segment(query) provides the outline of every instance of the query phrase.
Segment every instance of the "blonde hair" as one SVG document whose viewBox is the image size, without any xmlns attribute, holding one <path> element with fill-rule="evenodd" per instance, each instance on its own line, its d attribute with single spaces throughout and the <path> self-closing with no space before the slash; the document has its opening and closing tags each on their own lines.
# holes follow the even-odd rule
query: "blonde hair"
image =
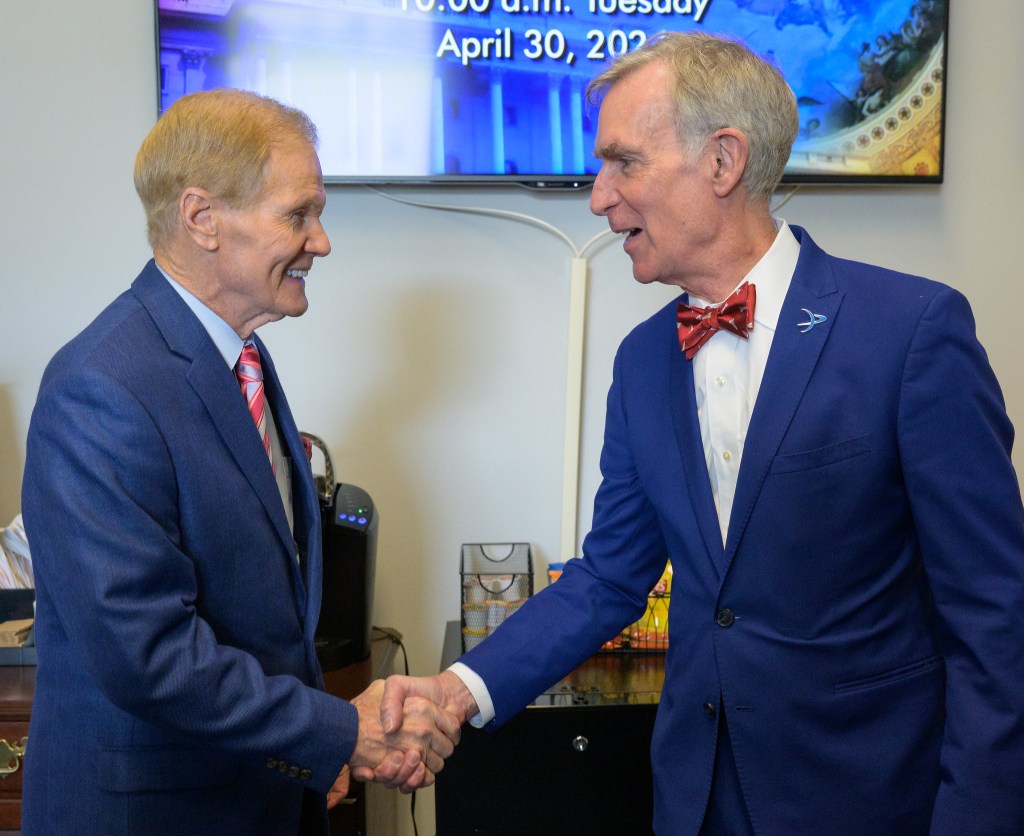
<svg viewBox="0 0 1024 836">
<path fill-rule="evenodd" d="M 185 95 L 171 105 L 144 139 L 135 159 L 134 184 L 147 216 L 147 238 L 154 249 L 168 242 L 178 226 L 178 201 L 187 187 L 203 188 L 235 208 L 246 208 L 257 199 L 265 183 L 267 162 L 273 145 L 299 140 L 317 146 L 317 130 L 306 114 L 270 98 L 246 91 L 224 88 Z"/>
<path fill-rule="evenodd" d="M 737 40 L 700 32 L 675 32 L 657 34 L 636 50 L 623 55 L 588 85 L 587 94 L 591 102 L 638 68 L 657 61 L 666 62 L 675 80 L 673 96 L 677 134 L 685 150 L 695 157 L 709 136 L 721 128 L 730 127 L 743 131 L 749 141 L 749 157 L 742 179 L 751 200 L 768 199 L 779 183 L 799 128 L 796 98 L 778 69 Z"/>
</svg>

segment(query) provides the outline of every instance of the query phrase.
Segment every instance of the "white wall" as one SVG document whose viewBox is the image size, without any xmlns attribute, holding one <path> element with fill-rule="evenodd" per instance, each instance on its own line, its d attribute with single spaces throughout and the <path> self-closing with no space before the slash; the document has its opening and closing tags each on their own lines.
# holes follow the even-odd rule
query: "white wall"
<svg viewBox="0 0 1024 836">
<path fill-rule="evenodd" d="M 322 436 L 333 450 L 338 479 L 366 487 L 382 509 L 375 620 L 404 632 L 413 673 L 437 671 L 444 621 L 459 617 L 458 555 L 461 542 L 523 540 L 533 543 L 540 575 L 547 561 L 558 560 L 569 249 L 553 235 L 525 223 L 401 206 L 359 187 L 331 187 L 324 221 L 335 249 L 309 276 L 307 316 L 263 328 L 301 427 Z M 39 379 L 49 357 L 132 280 L 147 257 L 142 213 L 130 182 L 134 153 L 155 118 L 153 18 L 150 2 L 37 0 L 5 3 L 0 14 L 0 281 L 0 526 L 18 513 L 25 436 Z M 980 334 L 1004 387 L 1009 412 L 1017 427 L 1024 426 L 1024 385 L 1018 344 L 1024 317 L 1019 270 L 1024 114 L 1024 61 L 1017 40 L 1024 27 L 1024 6 L 1012 0 L 989 0 L 984 4 L 952 3 L 948 72 L 947 180 L 941 187 L 801 189 L 780 213 L 834 253 L 937 278 L 962 289 L 974 303 Z M 611 359 L 620 337 L 673 294 L 667 289 L 638 287 L 617 241 L 608 239 L 591 254 L 579 524 L 588 527 Z M 580 246 L 605 226 L 587 213 L 587 196 L 494 190 L 394 190 L 408 199 L 523 211 L 556 224 Z M 420 833 L 433 833 L 432 796 L 421 792 Z M 1021 447 L 1014 452 L 1018 473 L 1024 463 Z"/>
</svg>

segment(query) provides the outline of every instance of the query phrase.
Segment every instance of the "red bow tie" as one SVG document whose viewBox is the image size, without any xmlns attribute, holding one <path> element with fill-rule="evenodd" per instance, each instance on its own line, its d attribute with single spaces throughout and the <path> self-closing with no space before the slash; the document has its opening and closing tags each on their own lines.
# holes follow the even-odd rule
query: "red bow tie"
<svg viewBox="0 0 1024 836">
<path fill-rule="evenodd" d="M 744 339 L 748 338 L 749 331 L 754 327 L 755 286 L 745 282 L 719 306 L 702 308 L 680 303 L 677 310 L 677 321 L 680 346 L 684 353 L 689 361 L 717 330 L 725 329 Z"/>
</svg>

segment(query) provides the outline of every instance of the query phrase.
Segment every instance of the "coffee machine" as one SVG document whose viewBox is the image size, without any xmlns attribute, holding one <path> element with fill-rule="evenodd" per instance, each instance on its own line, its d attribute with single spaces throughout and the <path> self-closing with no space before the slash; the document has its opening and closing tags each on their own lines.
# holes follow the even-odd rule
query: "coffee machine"
<svg viewBox="0 0 1024 836">
<path fill-rule="evenodd" d="M 302 437 L 324 454 L 325 474 L 315 476 L 320 501 L 323 542 L 323 590 L 320 616 L 315 636 L 315 648 L 323 671 L 332 671 L 366 658 L 370 654 L 377 540 L 379 517 L 373 500 L 365 490 L 353 485 L 335 482 L 333 466 L 329 451 L 323 441 L 316 436 L 303 432 Z"/>
</svg>

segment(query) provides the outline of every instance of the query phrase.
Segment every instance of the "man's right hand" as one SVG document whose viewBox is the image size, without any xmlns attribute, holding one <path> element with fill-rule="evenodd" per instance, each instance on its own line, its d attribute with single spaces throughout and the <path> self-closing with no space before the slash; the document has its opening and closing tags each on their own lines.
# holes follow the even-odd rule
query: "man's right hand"
<svg viewBox="0 0 1024 836">
<path fill-rule="evenodd" d="M 427 699 L 444 709 L 462 724 L 480 711 L 471 692 L 459 677 L 450 670 L 428 677 L 413 677 L 394 675 L 387 679 L 381 705 L 381 717 L 384 729 L 388 731 L 396 729 L 401 722 L 403 707 L 410 698 L 418 697 Z"/>
<path fill-rule="evenodd" d="M 479 711 L 475 699 L 460 678 L 450 671 L 444 671 L 437 675 L 426 677 L 391 676 L 387 679 L 380 707 L 380 720 L 385 734 L 399 734 L 408 721 L 411 711 L 422 710 L 424 701 L 438 709 L 444 718 L 450 718 L 459 726 Z M 353 766 L 352 776 L 361 781 L 377 781 L 391 787 L 400 787 L 405 793 L 421 777 L 420 764 L 411 763 L 408 753 L 402 763 L 393 755 L 382 760 L 371 769 Z M 432 783 L 437 770 L 430 769 L 435 760 L 424 765 L 429 773 L 418 786 L 427 786 Z M 447 735 L 454 745 L 459 740 L 458 736 Z"/>
<path fill-rule="evenodd" d="M 378 680 L 351 702 L 358 710 L 358 732 L 356 746 L 349 761 L 352 777 L 362 781 L 374 780 L 405 792 L 431 785 L 460 738 L 462 718 L 454 715 L 428 697 L 410 693 L 409 698 L 401 701 L 390 711 L 387 729 L 382 722 L 383 710 L 380 702 L 385 691 L 384 680 Z"/>
</svg>

